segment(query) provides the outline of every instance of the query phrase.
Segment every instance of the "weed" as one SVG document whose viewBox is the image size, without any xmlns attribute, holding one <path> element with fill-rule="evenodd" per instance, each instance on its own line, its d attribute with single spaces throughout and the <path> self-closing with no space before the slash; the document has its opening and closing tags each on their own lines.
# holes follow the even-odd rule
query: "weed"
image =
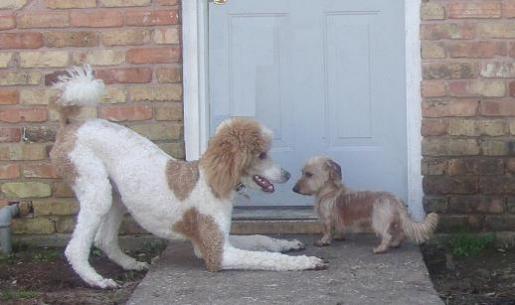
<svg viewBox="0 0 515 305">
<path fill-rule="evenodd" d="M 1 299 L 5 301 L 12 300 L 25 300 L 34 299 L 38 297 L 39 293 L 34 291 L 26 290 L 22 290 L 16 291 L 4 290 L 1 295 Z"/>
<path fill-rule="evenodd" d="M 468 233 L 460 233 L 453 236 L 450 240 L 450 248 L 453 255 L 457 257 L 474 257 L 479 255 L 483 250 L 493 246 L 495 239 L 495 235 L 491 234 L 480 236 Z"/>
</svg>

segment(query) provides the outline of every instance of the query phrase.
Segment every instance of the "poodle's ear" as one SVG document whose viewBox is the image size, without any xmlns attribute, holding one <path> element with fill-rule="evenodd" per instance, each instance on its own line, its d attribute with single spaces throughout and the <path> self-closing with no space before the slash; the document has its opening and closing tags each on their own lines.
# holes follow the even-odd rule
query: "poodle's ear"
<svg viewBox="0 0 515 305">
<path fill-rule="evenodd" d="M 329 177 L 332 181 L 336 181 L 340 182 L 342 179 L 342 175 L 341 166 L 337 163 L 334 161 L 330 159 L 328 159 L 325 164 L 326 164 L 327 167 L 329 172 Z"/>
<path fill-rule="evenodd" d="M 240 149 L 240 145 L 228 139 L 222 140 L 214 138 L 202 159 L 201 164 L 206 174 L 208 182 L 215 196 L 219 198 L 228 198 L 235 187 L 240 181 L 242 172 L 248 159 L 248 153 Z"/>
</svg>

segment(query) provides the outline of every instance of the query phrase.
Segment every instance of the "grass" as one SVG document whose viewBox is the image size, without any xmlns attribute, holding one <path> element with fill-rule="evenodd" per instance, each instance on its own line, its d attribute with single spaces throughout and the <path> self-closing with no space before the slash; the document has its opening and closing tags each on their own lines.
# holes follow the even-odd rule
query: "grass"
<svg viewBox="0 0 515 305">
<path fill-rule="evenodd" d="M 27 290 L 23 290 L 15 291 L 7 290 L 2 292 L 1 296 L 1 300 L 7 301 L 14 300 L 25 300 L 34 299 L 38 297 L 39 297 L 39 292 Z"/>
<path fill-rule="evenodd" d="M 28 261 L 39 262 L 52 262 L 58 260 L 61 254 L 62 250 L 58 248 L 34 247 L 29 246 L 25 244 L 19 244 L 15 243 L 13 246 L 13 252 L 8 255 L 0 254 L 0 264 L 7 264 L 11 265 L 23 261 L 30 262 Z"/>
<path fill-rule="evenodd" d="M 449 242 L 450 249 L 452 254 L 457 257 L 475 257 L 481 254 L 482 251 L 493 246 L 495 241 L 495 237 L 493 234 L 483 235 L 481 236 L 476 234 L 464 233 L 459 233 L 452 237 Z"/>
</svg>

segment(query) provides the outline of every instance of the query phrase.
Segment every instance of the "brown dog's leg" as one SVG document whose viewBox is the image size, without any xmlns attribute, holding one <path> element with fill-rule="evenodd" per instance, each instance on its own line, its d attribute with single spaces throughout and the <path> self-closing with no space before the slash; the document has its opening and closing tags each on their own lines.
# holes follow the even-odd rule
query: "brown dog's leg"
<svg viewBox="0 0 515 305">
<path fill-rule="evenodd" d="M 400 246 L 405 239 L 406 237 L 404 233 L 405 232 L 399 231 L 401 232 L 396 232 L 396 233 L 393 237 L 391 241 L 389 246 L 393 248 L 396 248 Z"/>
<path fill-rule="evenodd" d="M 345 227 L 343 223 L 338 223 L 334 225 L 333 239 L 336 240 L 345 240 Z"/>
<path fill-rule="evenodd" d="M 382 239 L 380 244 L 375 248 L 373 250 L 374 253 L 377 254 L 385 253 L 387 251 L 390 244 L 392 240 L 392 236 L 390 233 L 386 232 L 381 235 Z"/>
<path fill-rule="evenodd" d="M 321 247 L 330 245 L 332 240 L 332 224 L 331 220 L 326 220 L 323 224 L 323 234 L 322 238 L 314 243 L 315 245 L 316 246 Z"/>
</svg>

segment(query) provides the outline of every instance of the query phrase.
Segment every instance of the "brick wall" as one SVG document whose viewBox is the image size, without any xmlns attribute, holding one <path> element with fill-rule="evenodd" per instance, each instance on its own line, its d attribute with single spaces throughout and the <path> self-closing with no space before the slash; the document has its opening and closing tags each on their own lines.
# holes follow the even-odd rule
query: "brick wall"
<svg viewBox="0 0 515 305">
<path fill-rule="evenodd" d="M 423 2 L 421 28 L 423 72 L 422 93 L 423 97 L 422 148 L 424 157 L 422 165 L 424 178 L 423 185 L 425 193 L 424 203 L 426 210 L 441 212 L 443 216 L 441 231 L 452 231 L 461 229 L 495 231 L 515 230 L 515 34 L 515 0 L 500 1 L 490 0 L 474 1 L 436 0 Z"/>
<path fill-rule="evenodd" d="M 2 0 L 0 7 L 0 206 L 11 200 L 32 200 L 35 208 L 34 217 L 15 221 L 15 233 L 37 234 L 68 233 L 73 229 L 77 205 L 70 190 L 64 185 L 48 162 L 48 152 L 54 140 L 57 127 L 56 115 L 45 106 L 57 94 L 49 86 L 59 72 L 73 64 L 92 63 L 98 74 L 108 85 L 108 96 L 98 108 L 87 110 L 84 116 L 98 116 L 124 124 L 157 142 L 163 149 L 178 158 L 184 158 L 183 137 L 179 0 Z M 515 0 L 432 0 L 423 2 L 421 31 L 423 68 L 422 92 L 424 203 L 426 210 L 440 212 L 442 217 L 441 231 L 445 232 L 464 228 L 475 230 L 515 230 L 515 101 Z M 124 227 L 127 233 L 141 232 L 133 222 L 127 221 Z"/>
<path fill-rule="evenodd" d="M 128 126 L 154 141 L 166 151 L 177 158 L 184 158 L 184 146 L 183 142 L 180 28 L 180 13 L 179 0 L 1 0 L 0 4 L 0 179 L 1 189 L 0 206 L 11 200 L 32 200 L 34 205 L 34 217 L 15 221 L 14 233 L 32 234 L 69 233 L 74 227 L 74 214 L 79 210 L 71 191 L 60 179 L 48 161 L 48 153 L 54 140 L 57 128 L 56 113 L 46 108 L 47 104 L 57 94 L 50 86 L 60 71 L 75 64 L 90 63 L 108 86 L 108 95 L 96 109 L 88 109 L 83 116 L 105 118 Z M 124 230 L 129 233 L 140 232 L 136 225 L 128 220 Z"/>
</svg>

